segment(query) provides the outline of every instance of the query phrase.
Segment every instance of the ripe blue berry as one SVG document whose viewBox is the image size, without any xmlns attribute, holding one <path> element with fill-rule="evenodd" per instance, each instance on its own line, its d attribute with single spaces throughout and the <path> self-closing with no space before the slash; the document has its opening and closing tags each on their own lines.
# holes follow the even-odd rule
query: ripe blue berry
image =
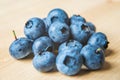
<svg viewBox="0 0 120 80">
<path fill-rule="evenodd" d="M 80 52 L 83 57 L 85 66 L 89 69 L 92 70 L 94 70 L 101 69 L 104 63 L 105 59 L 104 54 L 104 50 L 101 49 L 103 48 L 98 47 L 100 46 L 94 45 L 95 46 L 91 45 L 87 44 L 89 45 L 84 46 L 81 51 L 82 52 Z"/>
<path fill-rule="evenodd" d="M 78 41 L 84 45 L 86 45 L 89 38 L 94 32 L 95 31 L 90 30 L 89 25 L 88 27 L 85 23 L 81 22 L 78 22 L 80 23 L 72 24 L 70 26 L 71 34 L 73 38 L 74 39 Z"/>
<path fill-rule="evenodd" d="M 9 50 L 11 56 L 16 59 L 20 59 L 24 58 L 30 54 L 31 52 L 32 54 L 32 46 L 33 42 L 29 39 L 25 38 L 19 38 L 17 39 L 10 45 Z"/>
<path fill-rule="evenodd" d="M 39 38 L 34 41 L 32 48 L 34 55 L 36 55 L 42 52 L 47 51 L 51 51 L 51 53 L 54 49 L 54 45 L 52 41 L 49 37 L 45 36 L 43 36 Z"/>
<path fill-rule="evenodd" d="M 33 61 L 33 65 L 35 68 L 37 70 L 41 72 L 46 72 L 50 71 L 55 67 L 55 63 L 56 57 L 53 53 L 46 51 L 48 52 L 43 52 L 39 54 L 34 56 Z"/>
<path fill-rule="evenodd" d="M 40 37 L 41 35 L 42 37 L 45 33 L 45 25 L 43 21 L 44 20 L 42 20 L 39 18 L 35 17 L 30 19 L 26 22 L 24 29 L 24 34 L 25 34 L 27 38 L 34 40 Z"/>
<path fill-rule="evenodd" d="M 48 34 L 49 32 L 49 36 L 54 42 L 59 44 L 60 43 L 64 42 L 69 39 L 70 34 L 70 30 L 67 24 L 63 23 L 59 21 L 54 22 L 50 27 L 49 30 Z"/>
<path fill-rule="evenodd" d="M 68 24 L 69 24 L 69 19 L 67 13 L 63 10 L 59 8 L 58 8 L 51 10 L 48 14 L 47 18 L 48 26 L 50 26 L 53 22 L 58 21 Z"/>
<path fill-rule="evenodd" d="M 108 47 L 108 43 L 109 43 L 105 34 L 101 32 L 96 32 L 98 33 L 94 33 L 90 38 L 88 41 L 88 44 L 95 45 L 99 45 L 101 48 L 106 49 Z"/>
<path fill-rule="evenodd" d="M 80 70 L 83 63 L 83 59 L 81 55 L 80 56 L 80 51 L 77 49 L 78 50 L 74 49 L 67 49 L 65 50 L 60 52 L 57 57 L 56 60 L 56 64 L 58 71 L 64 74 L 69 75 L 73 75 L 77 74 Z"/>
</svg>

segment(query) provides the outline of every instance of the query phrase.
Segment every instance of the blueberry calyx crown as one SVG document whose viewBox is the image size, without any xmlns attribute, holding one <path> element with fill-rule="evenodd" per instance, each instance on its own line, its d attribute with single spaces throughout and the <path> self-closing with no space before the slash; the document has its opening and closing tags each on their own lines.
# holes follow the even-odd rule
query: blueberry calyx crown
<svg viewBox="0 0 120 80">
<path fill-rule="evenodd" d="M 31 28 L 33 24 L 33 21 L 29 20 L 31 21 L 26 22 L 25 24 L 26 28 Z"/>
<path fill-rule="evenodd" d="M 96 51 L 96 54 L 99 54 L 104 51 L 100 48 L 99 47 Z"/>
<path fill-rule="evenodd" d="M 51 19 L 51 22 L 57 21 L 58 17 L 57 16 L 53 16 Z"/>
<path fill-rule="evenodd" d="M 81 29 L 86 31 L 84 32 L 89 32 L 90 30 L 89 26 L 85 25 L 87 24 L 82 24 L 81 28 L 83 28 Z"/>
<path fill-rule="evenodd" d="M 76 64 L 76 62 L 75 58 L 67 55 L 63 63 L 67 66 L 70 67 L 71 67 Z"/>
<path fill-rule="evenodd" d="M 106 41 L 104 46 L 105 50 L 108 46 L 109 42 L 107 41 Z"/>
<path fill-rule="evenodd" d="M 65 33 L 67 29 L 64 27 L 61 29 L 62 34 L 64 34 Z"/>
<path fill-rule="evenodd" d="M 18 51 L 20 51 L 18 52 L 22 51 L 21 47 Z"/>
<path fill-rule="evenodd" d="M 79 17 L 81 15 L 77 14 L 79 15 L 72 15 L 75 16 Z"/>
</svg>

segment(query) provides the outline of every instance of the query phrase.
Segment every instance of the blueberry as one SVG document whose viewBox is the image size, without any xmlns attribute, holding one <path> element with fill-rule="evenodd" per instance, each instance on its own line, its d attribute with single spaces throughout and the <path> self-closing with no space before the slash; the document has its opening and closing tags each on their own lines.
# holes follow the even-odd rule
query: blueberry
<svg viewBox="0 0 120 80">
<path fill-rule="evenodd" d="M 47 18 L 43 18 L 43 19 L 45 26 L 45 32 L 48 33 L 49 26 L 48 25 Z"/>
<path fill-rule="evenodd" d="M 81 50 L 82 48 L 82 44 L 79 42 L 75 40 L 69 40 L 65 42 L 60 45 L 58 50 L 59 54 L 60 52 L 68 49 L 75 49 L 78 50 L 76 49 Z"/>
<path fill-rule="evenodd" d="M 73 39 L 77 40 L 84 45 L 86 45 L 89 38 L 94 32 L 95 31 L 90 30 L 89 26 L 88 26 L 84 23 L 82 22 L 78 22 L 80 23 L 72 24 L 70 25 L 71 33 L 71 34 L 73 38 Z"/>
<path fill-rule="evenodd" d="M 51 51 L 51 53 L 54 49 L 54 45 L 52 41 L 49 37 L 45 36 L 43 36 L 39 38 L 34 41 L 32 48 L 34 55 L 38 54 L 45 51 Z"/>
<path fill-rule="evenodd" d="M 33 59 L 33 65 L 35 68 L 37 70 L 41 72 L 46 72 L 50 71 L 55 67 L 55 63 L 56 57 L 53 53 L 46 51 L 47 52 L 43 52 L 38 55 L 35 55 Z"/>
<path fill-rule="evenodd" d="M 39 18 L 35 17 L 30 19 L 26 22 L 24 29 L 24 32 L 27 38 L 34 40 L 40 37 L 41 36 L 43 36 L 45 32 L 45 25 L 43 21 L 44 20 L 42 20 Z"/>
<path fill-rule="evenodd" d="M 89 45 L 84 46 L 81 51 L 82 52 L 80 52 L 83 57 L 85 66 L 89 69 L 92 70 L 94 70 L 101 69 L 104 63 L 105 59 L 104 54 L 104 50 L 103 52 L 102 48 L 98 47 L 100 46 L 94 45 L 95 46 L 91 45 L 87 44 Z"/>
<path fill-rule="evenodd" d="M 53 23 L 50 27 L 48 33 L 49 33 L 49 37 L 56 43 L 61 43 L 69 39 L 70 34 L 70 30 L 67 24 L 63 23 L 59 21 L 57 21 Z"/>
<path fill-rule="evenodd" d="M 20 59 L 24 58 L 30 54 L 31 52 L 32 54 L 32 43 L 33 43 L 30 39 L 24 38 L 19 38 L 17 39 L 10 45 L 9 50 L 11 56 L 16 59 Z"/>
<path fill-rule="evenodd" d="M 70 23 L 73 24 L 75 24 L 81 22 L 85 23 L 86 22 L 85 18 L 79 15 L 73 15 L 70 19 Z"/>
<path fill-rule="evenodd" d="M 47 18 L 48 24 L 49 27 L 53 22 L 58 21 L 68 24 L 69 24 L 69 19 L 67 13 L 63 10 L 59 8 L 54 8 L 56 9 L 51 10 L 48 14 Z"/>
<path fill-rule="evenodd" d="M 95 25 L 91 22 L 86 22 L 86 25 L 88 25 L 90 29 L 94 31 L 95 33 L 96 29 Z"/>
<path fill-rule="evenodd" d="M 95 45 L 99 45 L 101 48 L 106 49 L 108 47 L 108 43 L 109 43 L 105 34 L 101 32 L 96 32 L 98 33 L 94 33 L 90 38 L 88 41 L 88 44 Z"/>
<path fill-rule="evenodd" d="M 83 59 L 81 55 L 80 56 L 80 51 L 77 49 L 78 50 L 74 49 L 67 49 L 65 50 L 60 52 L 57 57 L 56 60 L 56 64 L 58 71 L 64 74 L 69 75 L 73 75 L 77 74 L 80 70 L 83 63 Z"/>
</svg>

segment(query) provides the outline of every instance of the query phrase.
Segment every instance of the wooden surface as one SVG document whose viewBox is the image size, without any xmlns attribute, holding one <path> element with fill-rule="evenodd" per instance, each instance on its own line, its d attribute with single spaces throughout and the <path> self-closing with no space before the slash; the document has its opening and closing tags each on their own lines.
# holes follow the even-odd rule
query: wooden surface
<svg viewBox="0 0 120 80">
<path fill-rule="evenodd" d="M 0 0 L 0 80 L 120 80 L 120 1 L 118 0 L 113 1 L 111 0 Z M 32 65 L 32 57 L 30 56 L 26 59 L 20 60 L 16 60 L 11 57 L 8 50 L 9 46 L 14 39 L 12 32 L 13 28 L 16 32 L 18 37 L 24 36 L 23 30 L 25 22 L 30 18 L 33 17 L 42 17 L 40 18 L 46 17 L 48 12 L 52 9 L 57 7 L 60 8 L 64 9 L 68 14 L 70 16 L 74 14 L 79 14 L 86 18 L 87 20 L 92 22 L 96 25 L 97 31 L 99 31 L 103 32 L 108 36 L 108 40 L 110 41 L 109 47 L 106 52 L 106 62 L 104 66 L 101 70 L 95 71 L 89 71 L 85 69 L 87 68 L 82 69 L 80 73 L 78 75 L 74 76 L 67 76 L 55 71 L 56 72 L 45 73 L 41 73 L 35 70 Z"/>
</svg>

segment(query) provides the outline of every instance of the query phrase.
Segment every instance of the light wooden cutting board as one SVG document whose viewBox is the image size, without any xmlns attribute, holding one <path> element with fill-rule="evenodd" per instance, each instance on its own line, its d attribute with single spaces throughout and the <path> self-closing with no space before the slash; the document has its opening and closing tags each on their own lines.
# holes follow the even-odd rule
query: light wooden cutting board
<svg viewBox="0 0 120 80">
<path fill-rule="evenodd" d="M 0 0 L 0 80 L 120 80 L 120 1 L 118 0 L 113 1 L 111 0 Z M 20 37 L 24 36 L 23 29 L 24 29 L 24 25 L 27 20 L 32 17 L 39 17 L 41 18 L 46 17 L 49 11 L 55 8 L 61 8 L 65 10 L 68 14 L 70 16 L 74 14 L 79 14 L 86 18 L 87 21 L 91 21 L 92 22 L 96 25 L 97 31 L 99 31 L 105 33 L 108 37 L 109 43 L 110 41 L 109 47 L 106 52 L 106 61 L 103 68 L 101 70 L 95 71 L 89 71 L 85 69 L 82 69 L 80 73 L 78 75 L 74 76 L 67 76 L 55 71 L 56 72 L 42 73 L 41 73 L 37 71 L 33 68 L 32 61 L 32 57 L 30 56 L 26 59 L 20 60 L 16 60 L 11 57 L 8 50 L 9 46 L 14 39 L 12 32 L 13 28 L 15 30 L 18 37 Z"/>
</svg>

